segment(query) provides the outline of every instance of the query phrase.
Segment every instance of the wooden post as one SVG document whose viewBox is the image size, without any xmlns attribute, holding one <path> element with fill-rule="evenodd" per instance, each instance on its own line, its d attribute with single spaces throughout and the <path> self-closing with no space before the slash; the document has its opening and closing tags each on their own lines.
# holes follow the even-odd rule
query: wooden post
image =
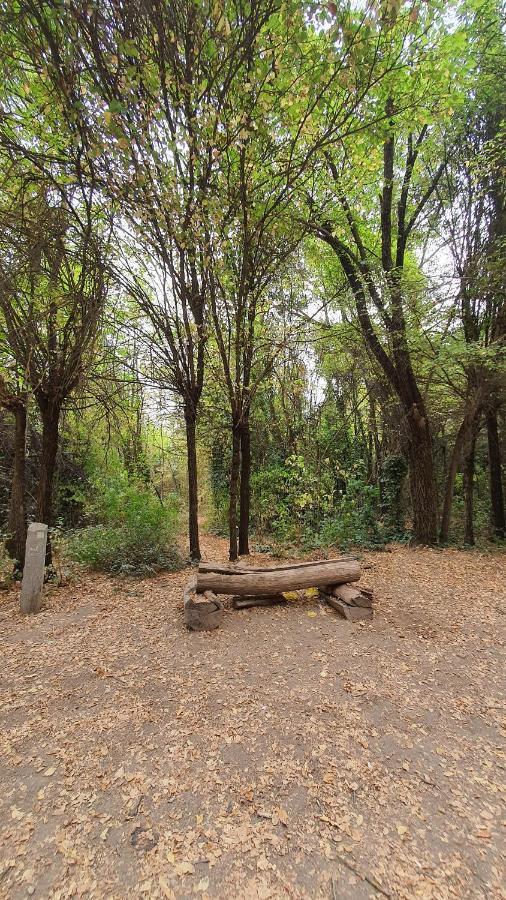
<svg viewBox="0 0 506 900">
<path fill-rule="evenodd" d="M 31 523 L 28 528 L 25 553 L 25 563 L 23 571 L 20 604 L 21 614 L 33 614 L 39 611 L 42 601 L 46 549 L 48 526 L 43 523 Z"/>
</svg>

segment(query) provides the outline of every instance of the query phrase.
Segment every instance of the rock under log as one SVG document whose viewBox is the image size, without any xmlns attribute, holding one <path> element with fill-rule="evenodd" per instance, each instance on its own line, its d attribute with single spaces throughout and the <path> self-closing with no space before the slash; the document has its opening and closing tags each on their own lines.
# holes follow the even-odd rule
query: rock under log
<svg viewBox="0 0 506 900">
<path fill-rule="evenodd" d="M 288 602 L 282 594 L 275 594 L 277 595 L 265 596 L 243 596 L 233 597 L 232 602 L 233 609 L 242 609 L 259 606 L 260 607 L 266 607 L 276 605 L 282 605 Z"/>
<path fill-rule="evenodd" d="M 283 566 L 274 568 L 250 569 L 211 563 L 200 564 L 196 578 L 196 587 L 198 594 L 210 589 L 218 594 L 227 594 L 253 597 L 266 596 L 291 591 L 302 590 L 310 587 L 321 588 L 326 586 L 357 581 L 360 577 L 360 566 L 357 560 L 352 558 L 346 558 Z"/>
<path fill-rule="evenodd" d="M 187 585 L 184 591 L 183 597 L 184 607 L 184 617 L 185 623 L 188 629 L 194 631 L 209 631 L 218 628 L 221 622 L 223 614 L 223 608 L 221 603 L 211 590 L 207 590 L 201 593 L 195 593 L 196 587 L 196 579 L 192 579 Z"/>
</svg>

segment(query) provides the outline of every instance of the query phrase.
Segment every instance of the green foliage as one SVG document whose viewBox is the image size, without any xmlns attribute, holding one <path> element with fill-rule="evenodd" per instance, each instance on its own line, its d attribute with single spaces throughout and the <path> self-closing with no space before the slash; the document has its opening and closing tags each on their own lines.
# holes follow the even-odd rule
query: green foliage
<svg viewBox="0 0 506 900">
<path fill-rule="evenodd" d="M 384 543 L 384 532 L 378 520 L 378 514 L 379 492 L 376 486 L 364 483 L 361 479 L 353 478 L 348 481 L 346 492 L 329 513 L 323 518 L 320 529 L 312 533 L 305 533 L 305 540 L 306 546 L 313 548 L 337 546 L 343 549 L 353 546 L 375 547 Z"/>
<path fill-rule="evenodd" d="M 0 590 L 5 590 L 11 586 L 13 578 L 13 561 L 7 551 L 3 542 L 0 542 Z"/>
<path fill-rule="evenodd" d="M 150 574 L 165 568 L 172 569 L 178 568 L 181 563 L 176 545 L 179 517 L 179 499 L 174 495 L 169 495 L 162 505 L 154 493 L 143 484 L 129 479 L 124 474 L 96 481 L 92 500 L 88 506 L 88 513 L 93 524 L 74 532 L 68 543 L 68 552 L 73 559 L 92 568 L 117 574 Z"/>
<path fill-rule="evenodd" d="M 392 539 L 397 539 L 405 533 L 404 516 L 402 505 L 402 491 L 408 468 L 405 458 L 400 455 L 391 455 L 384 460 L 380 476 L 381 500 L 381 508 L 384 519 L 384 526 L 386 534 Z"/>
<path fill-rule="evenodd" d="M 257 472 L 252 479 L 252 501 L 254 516 L 254 524 L 260 533 L 272 535 L 279 543 L 299 542 L 307 549 L 325 548 L 336 546 L 343 548 L 354 545 L 376 545 L 384 540 L 383 530 L 378 523 L 379 491 L 377 487 L 366 483 L 360 474 L 346 479 L 344 491 L 338 493 L 332 491 L 330 470 L 322 480 L 307 466 L 302 456 L 291 456 L 283 463 Z"/>
</svg>

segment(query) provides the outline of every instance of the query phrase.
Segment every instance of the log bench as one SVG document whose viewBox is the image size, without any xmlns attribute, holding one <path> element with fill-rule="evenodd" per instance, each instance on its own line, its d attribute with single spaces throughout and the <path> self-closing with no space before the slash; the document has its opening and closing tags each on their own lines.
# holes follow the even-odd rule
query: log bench
<svg viewBox="0 0 506 900">
<path fill-rule="evenodd" d="M 315 588 L 319 589 L 321 601 L 332 607 L 343 617 L 352 621 L 372 618 L 372 589 L 357 586 L 361 573 L 359 563 L 355 557 L 348 556 L 337 559 L 258 568 L 248 567 L 241 564 L 201 563 L 194 578 L 186 586 L 183 597 L 185 622 L 189 630 L 212 630 L 218 627 L 224 610 L 216 595 L 232 595 L 234 608 L 239 609 L 254 606 L 267 606 L 286 603 L 285 593 Z"/>
</svg>

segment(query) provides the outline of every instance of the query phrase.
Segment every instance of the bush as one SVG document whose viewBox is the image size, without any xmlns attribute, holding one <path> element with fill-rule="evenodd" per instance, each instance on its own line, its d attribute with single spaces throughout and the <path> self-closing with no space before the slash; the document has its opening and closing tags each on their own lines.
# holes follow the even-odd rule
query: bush
<svg viewBox="0 0 506 900">
<path fill-rule="evenodd" d="M 164 568 L 175 569 L 182 564 L 176 545 L 179 519 L 179 499 L 171 494 L 162 504 L 154 493 L 144 484 L 130 480 L 125 475 L 96 482 L 92 501 L 87 505 L 87 513 L 92 522 L 88 527 L 75 532 L 68 541 L 67 548 L 70 555 L 74 560 L 91 568 L 116 574 L 151 574 Z"/>
<path fill-rule="evenodd" d="M 328 514 L 323 517 L 320 527 L 315 530 L 305 530 L 304 541 L 307 547 L 314 549 L 321 547 L 325 548 L 336 545 L 343 549 L 349 546 L 361 545 L 367 547 L 382 544 L 384 540 L 383 530 L 378 522 L 378 505 L 379 499 L 377 487 L 368 484 L 359 479 L 350 479 L 347 484 L 347 491 Z"/>
</svg>

